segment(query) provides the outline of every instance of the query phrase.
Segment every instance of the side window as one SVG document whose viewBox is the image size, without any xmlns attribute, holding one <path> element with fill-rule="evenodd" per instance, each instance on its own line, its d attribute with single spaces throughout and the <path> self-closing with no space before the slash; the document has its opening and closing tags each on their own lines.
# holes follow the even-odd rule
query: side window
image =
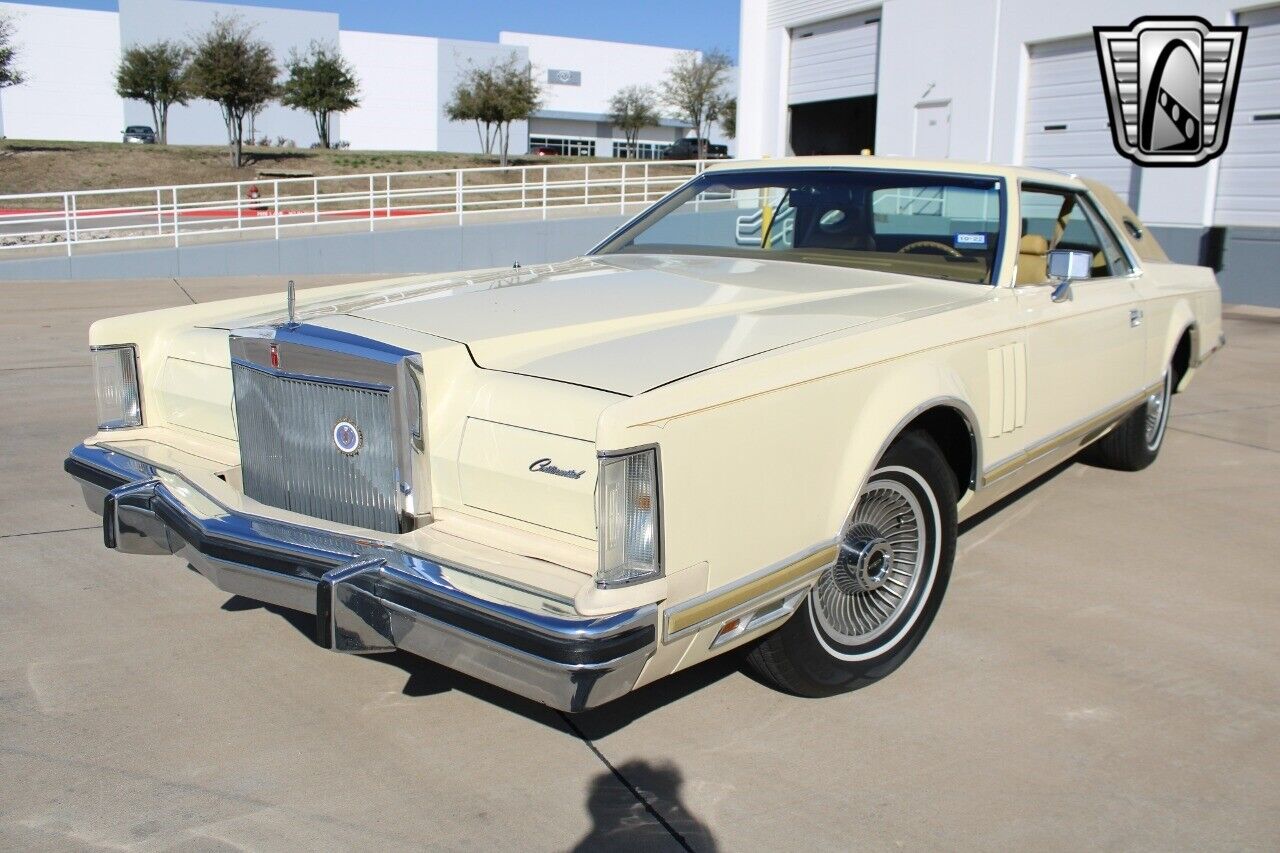
<svg viewBox="0 0 1280 853">
<path fill-rule="evenodd" d="M 1091 274 L 1094 278 L 1127 274 L 1130 269 L 1115 241 L 1100 221 L 1087 200 L 1076 192 L 1024 188 L 1020 195 L 1023 239 L 1031 235 L 1031 240 L 1023 240 L 1023 248 L 1038 248 L 1045 251 L 1064 250 L 1086 251 L 1093 257 Z"/>
</svg>

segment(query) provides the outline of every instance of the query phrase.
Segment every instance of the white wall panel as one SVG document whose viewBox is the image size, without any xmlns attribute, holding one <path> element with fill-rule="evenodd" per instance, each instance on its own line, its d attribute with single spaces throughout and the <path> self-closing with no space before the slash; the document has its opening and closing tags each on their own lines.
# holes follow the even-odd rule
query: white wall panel
<svg viewBox="0 0 1280 853">
<path fill-rule="evenodd" d="M 360 105 L 342 116 L 341 138 L 357 149 L 390 150 L 435 150 L 438 146 L 438 118 L 441 108 L 436 82 L 438 59 L 438 39 L 412 36 L 350 31 L 341 31 L 340 36 L 341 51 L 354 67 L 360 83 Z"/>
<path fill-rule="evenodd" d="M 551 112 L 572 112 L 600 115 L 608 112 L 608 101 L 620 88 L 632 85 L 645 85 L 657 88 L 666 78 L 668 71 L 682 51 L 670 48 L 511 32 L 501 32 L 498 43 L 527 48 L 529 58 L 539 79 L 544 83 L 544 110 Z M 580 72 L 574 84 L 547 83 L 548 73 L 552 70 Z"/>
<path fill-rule="evenodd" d="M 1227 148 L 1221 156 L 1214 214 L 1214 224 L 1280 226 L 1280 7 L 1239 15 L 1239 23 L 1249 27 Z"/>
<path fill-rule="evenodd" d="M 4 136 L 17 139 L 51 139 L 87 141 L 120 141 L 124 122 L 124 104 L 114 91 L 114 73 L 120 57 L 120 33 L 118 13 L 0 3 L 0 14 L 12 20 L 19 53 L 16 64 L 28 79 L 24 84 L 0 90 L 0 111 Z"/>
</svg>

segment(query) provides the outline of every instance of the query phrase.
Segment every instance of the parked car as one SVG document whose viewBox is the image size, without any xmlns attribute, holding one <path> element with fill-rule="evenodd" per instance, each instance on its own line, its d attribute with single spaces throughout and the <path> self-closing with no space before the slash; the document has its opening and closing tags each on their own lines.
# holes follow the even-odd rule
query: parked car
<svg viewBox="0 0 1280 853">
<path fill-rule="evenodd" d="M 695 138 L 683 138 L 662 150 L 662 159 L 671 160 L 690 160 L 699 159 L 699 140 Z M 728 159 L 728 146 L 709 143 L 705 141 L 705 159 Z"/>
<path fill-rule="evenodd" d="M 911 656 L 935 617 L 950 579 L 958 525 L 1080 451 L 1099 464 L 1134 472 L 1152 463 L 1162 446 L 1173 397 L 1223 343 L 1219 288 L 1210 269 L 1171 263 L 1139 218 L 1102 184 L 1044 170 L 839 156 L 714 165 L 578 258 L 552 264 L 341 285 L 284 295 L 244 298 L 97 321 L 89 331 L 100 424 L 64 463 L 103 522 L 105 546 L 131 554 L 176 554 L 224 591 L 315 615 L 317 642 L 342 653 L 410 651 L 556 708 L 579 712 L 739 646 L 769 682 L 800 695 L 831 695 L 886 676 Z"/>
<path fill-rule="evenodd" d="M 155 144 L 157 140 L 156 134 L 152 128 L 148 126 L 135 125 L 126 127 L 122 133 L 123 137 L 123 142 L 130 143 Z"/>
</svg>

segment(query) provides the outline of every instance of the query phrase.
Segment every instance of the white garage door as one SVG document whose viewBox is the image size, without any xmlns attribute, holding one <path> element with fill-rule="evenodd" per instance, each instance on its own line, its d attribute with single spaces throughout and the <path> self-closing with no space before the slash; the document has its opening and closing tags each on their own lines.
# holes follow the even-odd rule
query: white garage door
<svg viewBox="0 0 1280 853">
<path fill-rule="evenodd" d="M 1031 48 L 1024 135 L 1023 162 L 1027 165 L 1079 174 L 1105 183 L 1128 202 L 1132 164 L 1116 152 L 1111 136 L 1102 80 L 1093 40 L 1089 38 L 1035 46 Z"/>
<path fill-rule="evenodd" d="M 1215 224 L 1280 226 L 1280 6 L 1269 9 L 1239 15 L 1239 23 L 1248 27 L 1232 123 L 1226 149 L 1221 156 L 1216 199 Z"/>
<path fill-rule="evenodd" d="M 791 50 L 788 103 L 797 104 L 872 95 L 876 93 L 878 51 L 878 13 L 841 18 L 794 28 L 791 32 Z"/>
</svg>

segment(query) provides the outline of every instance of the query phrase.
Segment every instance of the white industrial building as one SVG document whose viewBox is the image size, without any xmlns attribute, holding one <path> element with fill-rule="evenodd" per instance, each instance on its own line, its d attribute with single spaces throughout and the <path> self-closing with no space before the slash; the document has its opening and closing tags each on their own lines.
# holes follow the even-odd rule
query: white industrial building
<svg viewBox="0 0 1280 853">
<path fill-rule="evenodd" d="M 117 142 L 126 124 L 152 124 L 150 109 L 143 103 L 123 100 L 114 92 L 114 72 L 123 49 L 164 39 L 182 41 L 203 30 L 216 16 L 236 15 L 254 27 L 255 35 L 271 44 L 278 61 L 316 41 L 337 44 L 353 65 L 361 84 L 361 106 L 335 119 L 334 137 L 358 149 L 478 152 L 481 144 L 473 124 L 449 121 L 445 110 L 459 77 L 469 69 L 514 56 L 532 64 L 544 85 L 545 104 L 531 120 L 512 126 L 512 154 L 527 153 L 530 144 L 562 153 L 604 157 L 621 156 L 622 133 L 608 123 L 609 100 L 620 87 L 637 84 L 657 86 L 681 51 L 671 48 L 507 32 L 494 43 L 345 30 L 335 13 L 178 0 L 118 0 L 118 12 L 0 2 L 0 14 L 13 22 L 24 84 L 0 90 L 0 137 Z M 171 110 L 169 141 L 178 144 L 220 144 L 227 138 L 218 108 L 210 102 L 194 101 Z M 272 104 L 253 120 L 254 137 L 287 138 L 304 147 L 316 140 L 310 115 Z M 691 130 L 683 121 L 666 118 L 641 133 L 642 153 L 651 156 Z"/>
<path fill-rule="evenodd" d="M 1280 102 L 1280 4 L 1217 0 L 1168 0 L 1159 4 L 1118 0 L 876 0 L 742 0 L 740 32 L 738 146 L 741 157 L 858 152 L 1023 164 L 1079 173 L 1103 180 L 1131 202 L 1176 256 L 1223 265 L 1236 289 L 1256 279 L 1274 302 L 1280 294 Z M 1113 147 L 1092 34 L 1094 26 L 1127 26 L 1135 17 L 1150 15 L 1198 15 L 1211 23 L 1249 26 L 1228 147 L 1222 156 L 1199 168 L 1140 168 L 1120 156 Z"/>
</svg>

